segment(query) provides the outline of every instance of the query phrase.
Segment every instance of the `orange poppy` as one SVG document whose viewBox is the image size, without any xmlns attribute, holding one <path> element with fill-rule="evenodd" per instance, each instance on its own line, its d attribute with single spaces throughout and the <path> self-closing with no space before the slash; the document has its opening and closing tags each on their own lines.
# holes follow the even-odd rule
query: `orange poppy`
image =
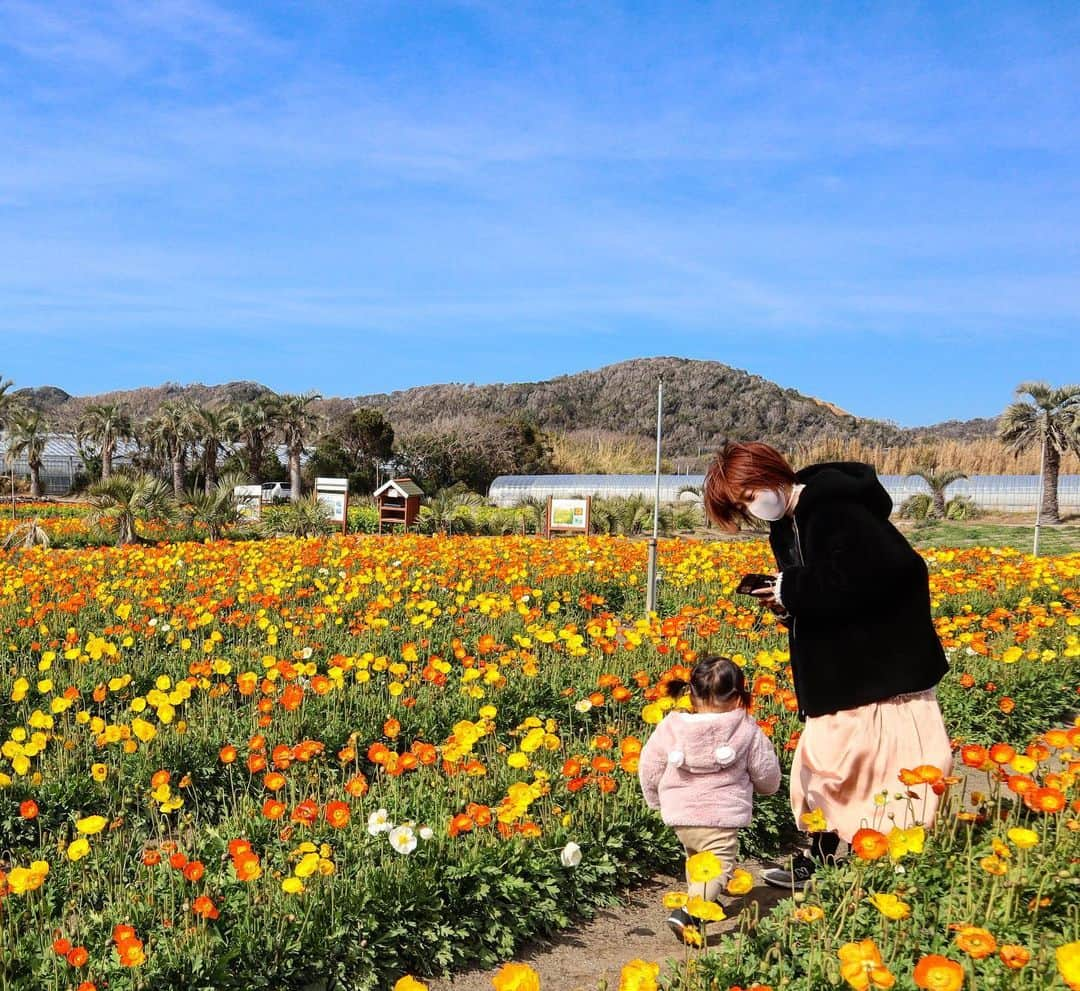
<svg viewBox="0 0 1080 991">
<path fill-rule="evenodd" d="M 1011 970 L 1018 970 L 1023 968 L 1030 961 L 1031 955 L 1029 951 L 1023 946 L 1012 944 L 1003 944 L 999 949 L 999 958 L 1006 967 Z"/>
<path fill-rule="evenodd" d="M 1041 787 L 1033 790 L 1024 795 L 1025 804 L 1033 810 L 1048 813 L 1056 813 L 1062 811 L 1066 805 L 1066 799 L 1064 794 L 1056 789 L 1048 787 Z"/>
<path fill-rule="evenodd" d="M 204 919 L 215 919 L 219 917 L 219 911 L 208 896 L 202 895 L 195 899 L 192 905 L 192 909 L 194 913 Z"/>
<path fill-rule="evenodd" d="M 343 828 L 349 823 L 351 815 L 351 811 L 349 807 L 345 802 L 339 801 L 331 801 L 324 807 L 324 816 L 327 822 L 333 827 L 338 829 Z"/>
<path fill-rule="evenodd" d="M 460 813 L 452 818 L 448 829 L 450 837 L 455 837 L 463 833 L 472 831 L 474 824 L 472 819 L 467 815 Z"/>
<path fill-rule="evenodd" d="M 997 944 L 993 935 L 986 928 L 971 926 L 965 926 L 960 929 L 955 939 L 957 947 L 974 959 L 983 959 L 997 952 Z"/>
<path fill-rule="evenodd" d="M 966 765 L 977 769 L 983 767 L 989 758 L 988 750 L 982 746 L 974 744 L 969 744 L 961 748 L 961 756 L 962 762 Z"/>
<path fill-rule="evenodd" d="M 245 882 L 255 881 L 262 874 L 260 862 L 258 856 L 249 852 L 233 858 L 233 864 L 234 870 L 238 879 Z"/>
<path fill-rule="evenodd" d="M 276 820 L 281 818 L 286 811 L 286 807 L 284 803 L 274 798 L 267 798 L 264 802 L 262 808 L 262 815 L 269 820 Z"/>
<path fill-rule="evenodd" d="M 291 821 L 305 825 L 311 826 L 317 821 L 319 813 L 319 805 L 312 800 L 308 799 L 301 802 L 294 808 L 290 817 Z"/>
<path fill-rule="evenodd" d="M 1002 743 L 996 743 L 989 749 L 989 759 L 1000 765 L 1008 764 L 1016 755 L 1016 751 L 1012 746 Z"/>
<path fill-rule="evenodd" d="M 359 773 L 354 776 L 345 784 L 345 791 L 353 797 L 363 797 L 368 791 L 368 783 L 365 775 Z"/>
<path fill-rule="evenodd" d="M 964 971 L 960 964 L 941 955 L 933 954 L 921 958 L 916 965 L 913 975 L 916 986 L 929 991 L 959 991 L 963 986 L 965 978 Z"/>
<path fill-rule="evenodd" d="M 80 968 L 86 965 L 89 960 L 89 954 L 87 950 L 84 946 L 78 946 L 72 948 L 66 955 L 67 962 L 73 967 Z"/>
<path fill-rule="evenodd" d="M 861 859 L 870 861 L 878 859 L 886 854 L 889 848 L 887 837 L 879 831 L 868 828 L 862 828 L 856 832 L 851 841 L 851 850 Z"/>
</svg>

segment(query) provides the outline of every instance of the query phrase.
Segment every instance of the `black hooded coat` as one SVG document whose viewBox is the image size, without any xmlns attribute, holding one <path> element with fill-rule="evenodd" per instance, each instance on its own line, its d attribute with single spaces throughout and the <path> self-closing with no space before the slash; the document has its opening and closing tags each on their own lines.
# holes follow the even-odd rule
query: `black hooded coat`
<svg viewBox="0 0 1080 991">
<path fill-rule="evenodd" d="M 892 502 L 870 465 L 838 462 L 814 465 L 797 472 L 797 480 L 804 485 L 793 515 L 770 524 L 770 544 L 783 575 L 779 595 L 790 615 L 790 653 L 796 694 L 802 715 L 818 716 L 932 688 L 949 668 L 932 620 L 927 566 L 889 520 Z"/>
</svg>

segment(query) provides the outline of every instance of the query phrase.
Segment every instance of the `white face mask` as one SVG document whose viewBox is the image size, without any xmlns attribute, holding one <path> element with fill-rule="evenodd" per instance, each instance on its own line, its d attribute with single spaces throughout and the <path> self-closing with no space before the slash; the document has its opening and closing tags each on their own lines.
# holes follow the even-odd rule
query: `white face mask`
<svg viewBox="0 0 1080 991">
<path fill-rule="evenodd" d="M 747 511 L 755 517 L 764 521 L 773 522 L 780 520 L 787 512 L 788 498 L 783 490 L 767 489 L 756 492 L 753 499 L 746 504 Z"/>
</svg>

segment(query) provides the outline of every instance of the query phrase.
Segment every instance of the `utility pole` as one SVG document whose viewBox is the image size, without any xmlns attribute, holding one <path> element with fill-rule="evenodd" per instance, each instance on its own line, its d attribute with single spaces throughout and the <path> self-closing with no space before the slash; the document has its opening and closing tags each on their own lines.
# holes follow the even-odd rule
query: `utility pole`
<svg viewBox="0 0 1080 991">
<path fill-rule="evenodd" d="M 1048 422 L 1044 428 L 1041 452 L 1039 480 L 1037 495 L 1037 511 L 1034 531 L 1033 556 L 1038 556 L 1039 541 L 1044 488 L 1045 482 L 1045 471 L 1046 451 L 1048 440 Z"/>
<path fill-rule="evenodd" d="M 653 533 L 648 545 L 648 559 L 646 609 L 647 613 L 653 613 L 656 608 L 656 583 L 659 517 L 661 453 L 663 386 L 663 385 L 662 376 L 658 381 L 656 444 L 655 475 L 655 491 L 653 521 Z"/>
</svg>

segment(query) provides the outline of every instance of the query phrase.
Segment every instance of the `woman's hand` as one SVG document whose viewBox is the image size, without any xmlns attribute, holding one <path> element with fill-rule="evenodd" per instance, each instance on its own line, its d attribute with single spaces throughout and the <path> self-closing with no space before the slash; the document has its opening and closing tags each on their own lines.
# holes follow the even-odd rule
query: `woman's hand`
<svg viewBox="0 0 1080 991">
<path fill-rule="evenodd" d="M 775 580 L 774 583 L 752 591 L 751 594 L 763 605 L 775 613 L 779 614 L 787 612 L 775 593 Z M 779 578 L 778 574 L 775 578 Z"/>
</svg>

